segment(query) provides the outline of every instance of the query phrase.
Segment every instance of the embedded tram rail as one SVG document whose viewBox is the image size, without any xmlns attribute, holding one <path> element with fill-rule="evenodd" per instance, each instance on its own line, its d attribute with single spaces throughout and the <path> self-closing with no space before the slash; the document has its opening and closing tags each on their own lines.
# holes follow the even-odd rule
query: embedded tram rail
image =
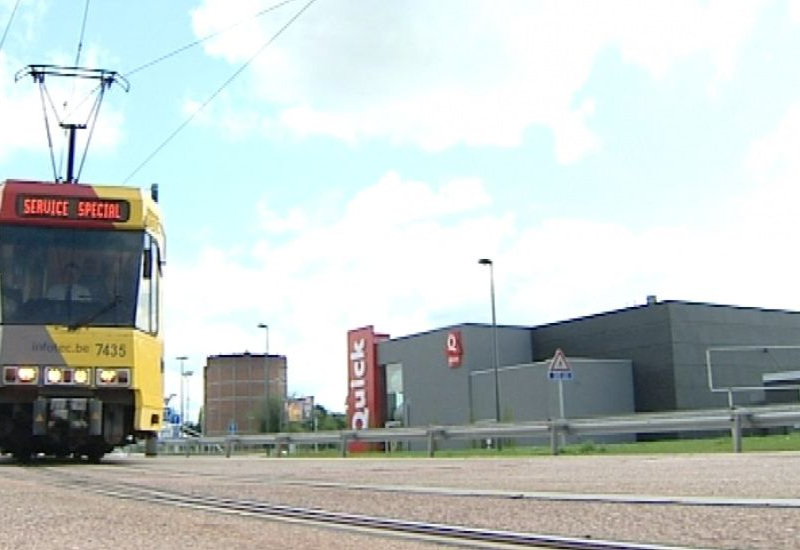
<svg viewBox="0 0 800 550">
<path fill-rule="evenodd" d="M 255 519 L 290 522 L 296 524 L 355 531 L 375 536 L 392 538 L 401 537 L 405 540 L 471 548 L 530 548 L 580 550 L 680 550 L 681 547 L 570 537 L 453 525 L 330 511 L 324 509 L 282 505 L 243 499 L 235 499 L 173 491 L 125 482 L 108 482 L 72 472 L 65 474 L 61 468 L 51 469 L 45 466 L 39 470 L 50 477 L 54 485 L 90 492 L 109 497 L 218 513 L 232 514 Z"/>
</svg>

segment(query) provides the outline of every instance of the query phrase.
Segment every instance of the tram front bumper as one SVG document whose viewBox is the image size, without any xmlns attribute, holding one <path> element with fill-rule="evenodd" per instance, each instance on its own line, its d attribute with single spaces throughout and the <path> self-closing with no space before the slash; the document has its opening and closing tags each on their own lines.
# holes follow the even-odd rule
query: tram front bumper
<svg viewBox="0 0 800 550">
<path fill-rule="evenodd" d="M 51 432 L 56 425 L 68 424 L 69 431 L 84 432 L 91 436 L 102 435 L 103 404 L 98 398 L 74 398 L 38 397 L 33 404 L 33 421 L 32 432 L 34 436 L 44 436 Z"/>
</svg>

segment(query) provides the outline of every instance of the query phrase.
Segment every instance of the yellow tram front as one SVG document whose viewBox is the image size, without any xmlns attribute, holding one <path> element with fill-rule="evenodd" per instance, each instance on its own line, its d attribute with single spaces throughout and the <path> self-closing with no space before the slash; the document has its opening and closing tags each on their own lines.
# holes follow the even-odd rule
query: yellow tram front
<svg viewBox="0 0 800 550">
<path fill-rule="evenodd" d="M 164 235 L 155 191 L 148 194 L 134 188 L 8 180 L 0 188 L 0 449 L 25 461 L 37 453 L 84 456 L 95 462 L 105 453 L 136 438 L 145 438 L 149 453 L 154 453 L 163 407 L 163 361 L 161 281 L 164 258 Z"/>
</svg>

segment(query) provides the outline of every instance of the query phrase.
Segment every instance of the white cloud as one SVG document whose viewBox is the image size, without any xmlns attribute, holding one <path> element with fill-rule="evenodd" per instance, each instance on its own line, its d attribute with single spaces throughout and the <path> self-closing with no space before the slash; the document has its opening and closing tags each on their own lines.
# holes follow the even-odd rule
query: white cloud
<svg viewBox="0 0 800 550">
<path fill-rule="evenodd" d="M 197 125 L 208 125 L 213 123 L 208 111 L 203 108 L 203 103 L 194 99 L 188 99 L 183 102 L 182 111 L 186 118 L 191 118 Z"/>
<path fill-rule="evenodd" d="M 792 21 L 796 23 L 800 23 L 800 0 L 787 0 L 789 14 Z"/>
<path fill-rule="evenodd" d="M 356 127 L 352 123 L 348 115 L 337 113 L 324 113 L 316 111 L 306 105 L 299 105 L 283 110 L 280 115 L 280 122 L 300 137 L 305 137 L 311 135 L 327 135 L 349 143 L 355 143 L 358 132 Z"/>
<path fill-rule="evenodd" d="M 788 185 L 792 184 L 796 185 L 797 174 L 800 173 L 800 112 L 800 102 L 796 102 L 788 109 L 786 114 L 775 130 L 769 135 L 754 141 L 746 160 L 746 166 L 752 177 L 763 184 L 771 182 Z"/>
<path fill-rule="evenodd" d="M 200 37 L 205 37 L 235 25 L 232 31 L 223 32 L 213 39 L 206 42 L 205 47 L 211 55 L 220 56 L 232 63 L 240 63 L 250 58 L 263 44 L 266 40 L 265 31 L 258 21 L 250 17 L 264 9 L 264 3 L 257 0 L 240 0 L 234 3 L 223 0 L 206 0 L 201 7 L 191 11 L 192 26 L 195 33 Z"/>
<path fill-rule="evenodd" d="M 0 51 L 0 119 L 6 129 L 14 127 L 15 132 L 0 131 L 0 159 L 6 158 L 16 150 L 35 150 L 42 149 L 45 144 L 44 128 L 42 123 L 41 104 L 35 87 L 28 82 L 15 84 L 13 75 L 16 71 L 11 68 L 11 61 Z"/>
<path fill-rule="evenodd" d="M 800 196 L 793 183 L 800 170 L 800 106 L 794 105 L 771 133 L 756 141 L 743 164 L 754 186 L 745 195 L 728 197 L 696 222 L 679 226 L 648 226 L 635 230 L 614 222 L 569 218 L 524 219 L 496 211 L 482 181 L 471 177 L 437 184 L 406 179 L 392 171 L 350 197 L 334 218 L 317 216 L 304 207 L 280 216 L 264 200 L 258 206 L 266 233 L 255 247 L 208 251 L 189 265 L 170 266 L 170 311 L 180 311 L 180 319 L 171 318 L 168 342 L 174 355 L 187 353 L 199 358 L 208 354 L 263 350 L 263 335 L 255 327 L 258 321 L 269 323 L 271 351 L 289 356 L 290 390 L 314 394 L 324 405 L 341 410 L 346 384 L 344 340 L 347 329 L 370 324 L 397 337 L 450 322 L 488 321 L 486 273 L 475 262 L 486 255 L 495 261 L 499 321 L 511 324 L 537 324 L 643 303 L 649 293 L 662 298 L 781 308 L 800 308 L 800 295 L 785 294 L 800 278 L 800 264 L 792 253 L 800 226 L 796 211 Z M 251 331 L 241 320 L 252 316 Z"/>
<path fill-rule="evenodd" d="M 733 235 L 740 255 L 744 250 L 752 260 L 749 266 L 754 281 L 773 281 L 764 285 L 772 292 L 782 296 L 786 307 L 800 307 L 800 303 L 793 292 L 786 292 L 796 287 L 800 272 L 800 258 L 794 252 L 796 235 L 800 234 L 800 217 L 797 212 L 800 201 L 800 190 L 796 184 L 800 168 L 800 102 L 796 102 L 787 109 L 782 120 L 771 133 L 753 142 L 745 161 L 746 170 L 757 184 L 748 194 L 738 198 L 734 204 L 738 215 L 736 222 L 738 233 Z"/>
<path fill-rule="evenodd" d="M 426 328 L 433 316 L 476 300 L 483 301 L 484 275 L 476 264 L 479 254 L 495 252 L 514 226 L 512 217 L 482 214 L 489 202 L 481 181 L 474 179 L 453 180 L 438 186 L 403 179 L 397 173 L 388 173 L 372 186 L 354 195 L 334 221 L 322 222 L 299 209 L 284 219 L 270 212 L 264 203 L 259 205 L 268 232 L 254 249 L 208 250 L 190 265 L 170 264 L 168 274 L 168 354 L 201 357 L 212 354 L 263 350 L 263 336 L 254 326 L 262 321 L 271 325 L 270 351 L 289 355 L 291 386 L 312 393 L 338 409 L 345 385 L 344 356 L 339 357 L 347 329 L 370 323 L 392 323 L 386 329 L 398 333 Z M 274 228 L 303 227 L 302 233 L 280 233 L 280 241 L 271 238 Z M 253 330 L 241 329 L 242 318 L 253 317 Z"/>
<path fill-rule="evenodd" d="M 782 120 L 773 131 L 753 142 L 741 166 L 752 185 L 746 192 L 722 200 L 707 218 L 698 220 L 694 231 L 685 231 L 683 237 L 675 243 L 675 255 L 685 259 L 686 271 L 673 273 L 672 282 L 679 290 L 693 283 L 705 300 L 787 309 L 800 309 L 800 294 L 793 292 L 800 277 L 800 258 L 794 253 L 796 237 L 800 232 L 800 218 L 797 206 L 800 202 L 800 191 L 795 183 L 800 169 L 800 103 L 795 103 L 786 112 Z"/>
<path fill-rule="evenodd" d="M 488 321 L 486 272 L 476 264 L 479 257 L 494 258 L 500 319 L 504 323 L 530 324 L 558 319 L 566 312 L 582 314 L 629 304 L 631 293 L 641 301 L 654 290 L 649 284 L 665 269 L 659 253 L 674 262 L 687 255 L 674 241 L 649 253 L 644 245 L 653 235 L 638 235 L 616 224 L 572 219 L 520 220 L 509 214 L 489 214 L 491 203 L 481 180 L 466 178 L 437 185 L 405 179 L 391 171 L 374 184 L 353 195 L 333 221 L 323 221 L 300 209 L 283 218 L 271 213 L 264 202 L 259 205 L 268 234 L 253 249 L 208 250 L 191 265 L 170 265 L 168 354 L 203 358 L 209 354 L 263 351 L 263 335 L 254 327 L 259 321 L 270 324 L 270 351 L 289 356 L 290 390 L 313 394 L 326 406 L 341 410 L 346 386 L 344 341 L 347 329 L 369 324 L 397 336 L 433 328 L 438 322 Z M 280 233 L 281 241 L 272 238 L 274 228 L 299 228 L 303 231 Z M 252 318 L 251 330 L 241 324 L 244 318 Z M 663 242 L 675 238 L 667 231 Z"/>
<path fill-rule="evenodd" d="M 361 139 L 384 138 L 399 144 L 411 144 L 433 152 L 457 145 L 511 147 L 519 144 L 526 129 L 537 124 L 553 130 L 556 158 L 563 163 L 574 163 L 602 146 L 589 121 L 595 107 L 590 97 L 576 108 L 572 100 L 588 81 L 595 58 L 605 48 L 618 46 L 625 59 L 644 68 L 657 79 L 663 77 L 679 59 L 698 54 L 707 56 L 716 72 L 704 85 L 713 92 L 735 69 L 738 48 L 751 30 L 760 2 L 693 1 L 645 3 L 622 0 L 610 3 L 505 1 L 488 3 L 474 0 L 413 1 L 364 5 L 343 0 L 316 4 L 254 61 L 249 87 L 256 90 L 258 98 L 281 109 L 276 121 L 298 136 L 325 135 L 351 143 Z M 289 6 L 207 43 L 206 52 L 238 66 L 251 56 L 298 8 Z M 194 30 L 199 36 L 216 31 L 258 10 L 258 3 L 249 2 L 235 9 L 220 0 L 206 0 L 193 13 Z"/>
<path fill-rule="evenodd" d="M 259 217 L 262 221 L 261 227 L 270 234 L 279 235 L 286 233 L 295 233 L 300 231 L 307 227 L 309 223 L 308 217 L 304 211 L 297 207 L 291 208 L 287 214 L 283 216 L 269 209 L 266 201 L 262 200 L 257 203 L 257 209 L 259 213 Z"/>
<path fill-rule="evenodd" d="M 738 48 L 750 33 L 763 2 L 747 1 L 713 0 L 708 2 L 698 2 L 689 0 L 667 2 L 643 2 L 629 1 L 617 6 L 622 13 L 620 20 L 621 28 L 617 40 L 624 58 L 644 67 L 657 78 L 661 78 L 677 60 L 699 52 L 708 55 L 716 71 L 715 80 L 729 78 L 734 70 Z"/>
<path fill-rule="evenodd" d="M 357 193 L 348 206 L 348 217 L 361 227 L 370 227 L 378 232 L 395 227 L 405 227 L 420 221 L 435 219 L 449 215 L 473 211 L 480 207 L 489 205 L 491 200 L 484 190 L 481 181 L 473 178 L 450 181 L 437 190 L 433 189 L 425 182 L 403 180 L 400 175 L 394 172 L 388 172 L 376 185 L 364 189 Z"/>
<path fill-rule="evenodd" d="M 23 3 L 16 0 L 1 0 L 0 5 L 0 24 L 5 32 L 7 24 L 8 26 L 6 40 L 3 48 L 7 50 L 12 48 L 19 44 L 30 44 L 36 40 L 36 34 L 40 29 L 41 18 L 48 8 L 48 0 L 29 0 Z M 12 21 L 11 14 L 16 5 L 17 10 Z"/>
</svg>

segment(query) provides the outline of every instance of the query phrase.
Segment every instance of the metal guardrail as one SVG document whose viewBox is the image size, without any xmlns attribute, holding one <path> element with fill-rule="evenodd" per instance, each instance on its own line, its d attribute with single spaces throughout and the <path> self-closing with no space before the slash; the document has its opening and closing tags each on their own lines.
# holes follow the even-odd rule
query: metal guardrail
<svg viewBox="0 0 800 550">
<path fill-rule="evenodd" d="M 558 454 L 562 435 L 582 437 L 596 435 L 674 433 L 678 432 L 731 431 L 734 452 L 742 452 L 742 429 L 800 426 L 800 405 L 792 405 L 706 410 L 681 411 L 664 413 L 639 413 L 625 416 L 566 419 L 548 419 L 543 421 L 455 426 L 435 426 L 333 431 L 239 435 L 212 437 L 191 437 L 161 440 L 161 446 L 174 446 L 189 454 L 193 448 L 214 448 L 230 457 L 235 446 L 268 446 L 281 447 L 288 445 L 338 445 L 342 457 L 347 455 L 348 444 L 352 442 L 383 443 L 418 441 L 427 441 L 428 455 L 433 457 L 439 440 L 473 440 L 527 437 L 550 437 L 551 454 Z"/>
</svg>

